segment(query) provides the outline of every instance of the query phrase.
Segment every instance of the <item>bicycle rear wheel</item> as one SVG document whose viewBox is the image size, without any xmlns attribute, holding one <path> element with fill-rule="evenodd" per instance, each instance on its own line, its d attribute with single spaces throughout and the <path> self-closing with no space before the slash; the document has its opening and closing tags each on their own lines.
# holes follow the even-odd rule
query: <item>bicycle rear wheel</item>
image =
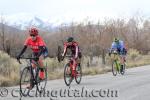
<svg viewBox="0 0 150 100">
<path fill-rule="evenodd" d="M 76 68 L 76 75 L 75 80 L 77 84 L 80 84 L 82 77 L 82 72 L 81 65 L 78 65 Z"/>
<path fill-rule="evenodd" d="M 71 74 L 71 70 L 69 64 L 69 63 L 65 65 L 64 72 L 64 80 L 66 85 L 69 86 L 70 86 L 71 83 L 73 78 L 72 78 Z M 69 72 L 70 72 L 70 73 L 69 74 Z"/>
<path fill-rule="evenodd" d="M 112 64 L 112 72 L 115 77 L 117 74 L 117 68 L 116 61 L 113 61 Z"/>
<path fill-rule="evenodd" d="M 61 46 L 58 46 L 57 57 L 58 61 L 61 62 L 62 58 L 61 52 L 62 54 L 62 50 Z"/>
<path fill-rule="evenodd" d="M 30 91 L 27 87 L 30 85 L 32 80 L 31 79 L 30 67 L 25 67 L 21 73 L 20 82 L 20 94 L 24 96 L 27 96 L 28 95 Z"/>
<path fill-rule="evenodd" d="M 37 89 L 37 91 L 41 93 L 42 92 L 44 91 L 47 83 L 47 67 L 43 68 L 42 68 L 44 72 L 44 79 L 40 79 L 39 76 L 39 74 L 40 70 L 38 68 L 37 74 L 35 75 L 37 75 L 36 79 L 37 83 L 36 81 L 37 85 L 36 83 Z"/>
<path fill-rule="evenodd" d="M 121 72 L 120 72 L 123 76 L 125 73 L 125 69 L 126 65 L 124 64 L 123 63 L 123 68 Z"/>
</svg>

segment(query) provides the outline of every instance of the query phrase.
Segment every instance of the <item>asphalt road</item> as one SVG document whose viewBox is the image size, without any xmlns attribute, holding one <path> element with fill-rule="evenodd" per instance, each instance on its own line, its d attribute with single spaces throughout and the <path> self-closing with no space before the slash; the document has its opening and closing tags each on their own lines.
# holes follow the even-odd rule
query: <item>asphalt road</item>
<svg viewBox="0 0 150 100">
<path fill-rule="evenodd" d="M 18 87 L 12 87 L 6 88 L 8 91 L 8 93 L 7 97 L 1 97 L 0 98 L 0 100 L 47 100 L 150 100 L 150 66 L 144 66 L 140 67 L 128 69 L 127 68 L 125 75 L 122 76 L 122 75 L 113 76 L 111 72 L 110 72 L 106 74 L 91 76 L 85 76 L 83 77 L 80 85 L 77 85 L 74 80 L 69 88 L 65 84 L 63 79 L 48 81 L 45 93 L 46 94 L 36 95 L 35 90 L 32 91 L 30 95 L 31 97 L 21 97 L 19 96 Z M 0 92 L 0 96 L 7 94 L 5 93 L 3 88 L 1 88 Z M 15 96 L 17 97 L 12 97 Z"/>
</svg>

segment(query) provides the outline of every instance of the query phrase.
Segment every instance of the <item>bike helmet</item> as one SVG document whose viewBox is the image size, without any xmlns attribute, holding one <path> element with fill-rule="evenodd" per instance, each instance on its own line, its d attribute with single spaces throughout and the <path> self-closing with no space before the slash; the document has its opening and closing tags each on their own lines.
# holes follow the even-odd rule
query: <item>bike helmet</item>
<svg viewBox="0 0 150 100">
<path fill-rule="evenodd" d="M 114 39 L 115 40 L 113 41 L 118 43 L 119 42 L 119 38 L 115 37 Z"/>
<path fill-rule="evenodd" d="M 34 35 L 37 36 L 38 34 L 38 29 L 34 27 L 30 28 L 29 31 L 30 35 Z"/>
<path fill-rule="evenodd" d="M 74 40 L 74 38 L 72 37 L 68 37 L 67 42 L 73 42 Z"/>
</svg>

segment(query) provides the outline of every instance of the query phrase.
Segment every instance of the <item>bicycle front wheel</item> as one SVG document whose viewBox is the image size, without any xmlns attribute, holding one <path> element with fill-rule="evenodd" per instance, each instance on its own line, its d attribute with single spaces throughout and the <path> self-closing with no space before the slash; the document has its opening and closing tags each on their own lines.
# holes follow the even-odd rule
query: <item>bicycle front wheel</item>
<svg viewBox="0 0 150 100">
<path fill-rule="evenodd" d="M 21 73 L 20 82 L 20 94 L 24 96 L 27 96 L 30 91 L 27 87 L 30 86 L 32 80 L 31 79 L 30 67 L 25 67 Z"/>
<path fill-rule="evenodd" d="M 69 65 L 71 65 L 69 63 L 65 65 L 64 72 L 64 80 L 66 85 L 69 86 L 70 86 L 70 85 L 72 81 L 71 73 L 71 69 Z"/>
<path fill-rule="evenodd" d="M 38 84 L 36 84 L 38 92 L 40 92 L 40 93 L 44 91 L 47 83 L 47 67 L 43 68 L 42 69 L 44 73 L 44 78 L 42 79 L 39 78 L 40 72 L 39 68 L 37 72 L 37 76 L 36 80 L 37 82 L 36 83 Z"/>
<path fill-rule="evenodd" d="M 80 84 L 82 77 L 82 72 L 81 65 L 78 65 L 76 68 L 76 75 L 75 80 L 77 84 Z"/>
<path fill-rule="evenodd" d="M 115 77 L 117 74 L 117 67 L 116 63 L 118 62 L 114 61 L 112 63 L 112 72 Z"/>
</svg>

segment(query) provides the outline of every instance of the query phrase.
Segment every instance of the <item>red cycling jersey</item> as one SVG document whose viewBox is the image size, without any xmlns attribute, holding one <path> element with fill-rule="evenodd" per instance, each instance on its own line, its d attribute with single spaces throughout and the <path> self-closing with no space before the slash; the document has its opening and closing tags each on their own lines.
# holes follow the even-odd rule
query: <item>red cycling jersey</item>
<svg viewBox="0 0 150 100">
<path fill-rule="evenodd" d="M 39 52 L 39 46 L 46 46 L 45 42 L 43 40 L 40 36 L 37 36 L 35 41 L 33 41 L 31 37 L 28 37 L 25 42 L 24 45 L 29 46 L 32 50 L 34 52 Z"/>
<path fill-rule="evenodd" d="M 79 51 L 80 53 L 79 47 L 77 42 L 70 43 L 66 42 L 64 44 L 64 52 L 65 54 L 68 48 L 71 50 L 73 56 L 74 55 L 76 59 L 78 56 Z"/>
</svg>

